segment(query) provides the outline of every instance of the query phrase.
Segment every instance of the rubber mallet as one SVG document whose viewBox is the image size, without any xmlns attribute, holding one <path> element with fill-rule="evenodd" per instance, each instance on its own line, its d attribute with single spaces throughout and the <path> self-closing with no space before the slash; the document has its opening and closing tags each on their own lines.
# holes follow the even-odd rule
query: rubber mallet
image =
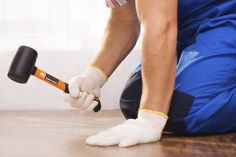
<svg viewBox="0 0 236 157">
<path fill-rule="evenodd" d="M 8 77 L 12 80 L 19 83 L 23 83 L 21 84 L 27 83 L 28 79 L 29 79 L 30 75 L 32 75 L 61 90 L 65 92 L 65 93 L 69 93 L 68 84 L 69 83 L 64 82 L 36 67 L 35 65 L 38 54 L 37 51 L 32 48 L 25 46 L 20 46 L 12 62 L 8 73 Z M 98 105 L 94 108 L 94 112 L 98 112 L 101 108 L 101 104 L 99 99 L 97 98 L 93 99 L 98 102 Z"/>
</svg>

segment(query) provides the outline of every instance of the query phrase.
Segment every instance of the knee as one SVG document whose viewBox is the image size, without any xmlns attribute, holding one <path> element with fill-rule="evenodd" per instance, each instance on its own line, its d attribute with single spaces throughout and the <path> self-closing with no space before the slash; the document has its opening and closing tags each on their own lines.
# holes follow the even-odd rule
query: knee
<svg viewBox="0 0 236 157">
<path fill-rule="evenodd" d="M 131 75 L 131 76 L 127 82 L 123 91 L 120 98 L 120 108 L 122 112 L 126 119 L 130 119 L 130 118 L 134 119 L 137 118 L 138 111 L 141 97 L 142 86 L 141 75 L 140 73 L 135 73 Z"/>
<path fill-rule="evenodd" d="M 175 90 L 173 94 L 172 98 L 168 115 L 169 117 L 168 121 L 165 128 L 165 131 L 171 132 L 175 134 L 182 134 L 184 135 L 189 134 L 188 126 L 187 125 L 185 120 L 188 115 L 190 110 L 191 110 L 193 103 L 195 99 L 193 96 L 181 91 Z"/>
<path fill-rule="evenodd" d="M 138 107 L 136 110 L 137 105 L 136 107 L 133 105 L 132 104 L 133 102 L 132 101 L 127 99 L 123 99 L 121 95 L 120 102 L 120 108 L 122 113 L 126 119 L 136 119 L 137 117 L 138 111 Z"/>
<path fill-rule="evenodd" d="M 232 130 L 236 130 L 236 124 L 235 122 L 236 118 L 232 118 L 235 114 L 234 110 L 235 108 L 235 98 L 236 98 L 234 89 L 229 91 L 226 91 L 210 99 L 205 99 L 203 100 L 198 97 L 194 97 L 188 94 L 179 91 L 175 91 L 173 96 L 172 101 L 169 112 L 169 119 L 166 126 L 165 130 L 176 134 L 191 135 L 207 134 L 220 133 L 227 132 Z"/>
</svg>

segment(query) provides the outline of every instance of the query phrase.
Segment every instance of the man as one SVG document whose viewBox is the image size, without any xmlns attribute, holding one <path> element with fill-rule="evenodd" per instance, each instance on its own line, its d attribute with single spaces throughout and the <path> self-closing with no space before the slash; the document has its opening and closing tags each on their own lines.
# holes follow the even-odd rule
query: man
<svg viewBox="0 0 236 157">
<path fill-rule="evenodd" d="M 112 8 L 109 20 L 104 36 L 104 41 L 101 49 L 84 74 L 76 76 L 69 81 L 71 94 L 63 97 L 74 107 L 86 110 L 92 110 L 97 104 L 93 99 L 99 97 L 101 89 L 115 69 L 130 52 L 138 39 L 141 25 L 144 31 L 142 46 L 142 69 L 139 65 L 129 79 L 121 97 L 120 103 L 122 112 L 128 120 L 117 126 L 90 137 L 86 140 L 86 144 L 103 146 L 118 145 L 122 147 L 126 147 L 141 143 L 145 143 L 154 142 L 160 140 L 163 129 L 178 134 L 183 134 L 188 135 L 195 134 L 218 133 L 236 130 L 236 27 L 236 1 L 232 0 L 225 1 L 211 0 L 131 0 L 127 1 L 123 0 L 107 0 L 107 5 Z"/>
</svg>

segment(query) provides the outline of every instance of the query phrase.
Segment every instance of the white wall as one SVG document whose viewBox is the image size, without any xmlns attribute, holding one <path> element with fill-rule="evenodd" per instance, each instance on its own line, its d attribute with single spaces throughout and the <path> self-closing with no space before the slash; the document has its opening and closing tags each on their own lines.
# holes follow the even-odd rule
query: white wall
<svg viewBox="0 0 236 157">
<path fill-rule="evenodd" d="M 18 45 L 23 43 L 32 45 L 37 48 L 45 47 L 51 50 L 56 49 L 65 50 L 84 49 L 89 47 L 98 48 L 109 13 L 109 9 L 105 7 L 103 1 L 86 0 L 0 0 L 0 32 L 1 50 L 6 49 L 10 50 L 13 46 Z"/>
<path fill-rule="evenodd" d="M 31 77 L 28 83 L 23 85 L 10 81 L 7 77 L 7 73 L 12 59 L 19 45 L 28 45 L 35 48 L 40 53 L 37 61 L 37 66 L 62 79 L 67 80 L 74 75 L 82 72 L 91 59 L 96 53 L 101 42 L 102 33 L 104 29 L 109 12 L 109 9 L 106 8 L 103 1 L 85 0 L 7 0 L 0 0 L 0 88 L 0 109 L 68 109 L 70 107 L 60 99 L 60 91 L 40 81 L 35 78 Z M 126 80 L 133 69 L 140 60 L 140 46 L 138 46 L 126 60 L 122 64 L 112 76 L 103 89 L 101 99 L 103 105 L 103 109 L 111 109 L 118 108 L 119 104 L 119 96 Z"/>
</svg>

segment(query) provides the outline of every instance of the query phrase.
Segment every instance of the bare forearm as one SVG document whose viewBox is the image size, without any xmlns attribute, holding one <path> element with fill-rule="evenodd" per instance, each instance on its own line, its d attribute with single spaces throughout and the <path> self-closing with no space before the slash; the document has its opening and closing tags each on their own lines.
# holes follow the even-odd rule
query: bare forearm
<svg viewBox="0 0 236 157">
<path fill-rule="evenodd" d="M 141 101 L 141 109 L 147 109 L 161 112 L 167 114 L 169 109 L 170 103 L 174 88 L 176 71 L 176 64 L 177 60 L 176 53 L 177 31 L 177 12 L 178 0 L 148 0 L 150 1 L 142 0 L 137 0 L 137 13 L 140 20 L 144 28 L 144 34 L 142 56 L 142 73 L 143 87 Z"/>
<path fill-rule="evenodd" d="M 162 32 L 158 35 L 154 36 L 151 34 L 145 33 L 144 37 L 142 59 L 142 66 L 143 88 L 143 92 L 141 102 L 141 108 L 162 112 L 167 114 L 169 108 L 170 102 L 174 88 L 174 83 L 176 72 L 176 40 L 175 35 L 177 31 L 172 28 Z"/>
<path fill-rule="evenodd" d="M 117 67 L 131 51 L 135 45 L 138 38 L 140 29 L 139 22 L 136 16 L 136 14 L 132 15 L 132 14 L 127 17 L 119 15 L 116 13 L 112 13 L 110 19 L 109 19 L 107 27 L 104 34 L 104 40 L 101 48 L 98 54 L 93 61 L 91 65 L 98 67 L 102 70 L 109 76 L 110 76 Z"/>
</svg>

